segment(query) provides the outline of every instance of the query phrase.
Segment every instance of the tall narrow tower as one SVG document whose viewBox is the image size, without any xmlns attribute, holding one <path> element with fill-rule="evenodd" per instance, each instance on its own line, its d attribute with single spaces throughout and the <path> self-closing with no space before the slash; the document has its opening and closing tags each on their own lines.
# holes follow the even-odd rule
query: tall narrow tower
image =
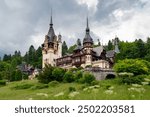
<svg viewBox="0 0 150 117">
<path fill-rule="evenodd" d="M 48 33 L 45 37 L 45 40 L 43 44 L 42 45 L 42 68 L 46 67 L 45 66 L 45 64 L 49 64 L 53 66 L 57 65 L 56 64 L 56 61 L 55 60 L 60 57 L 60 52 L 62 48 L 59 46 L 62 46 L 60 42 L 60 41 L 57 40 L 57 35 L 56 37 L 55 32 L 53 27 L 53 23 L 52 14 L 50 20 L 50 25 Z"/>
<path fill-rule="evenodd" d="M 85 55 L 85 65 L 87 66 L 88 65 L 92 65 L 92 54 L 93 44 L 93 40 L 90 35 L 90 30 L 89 25 L 88 18 L 87 16 L 87 21 L 86 32 L 85 36 L 83 40 L 83 46 L 86 57 Z"/>
</svg>

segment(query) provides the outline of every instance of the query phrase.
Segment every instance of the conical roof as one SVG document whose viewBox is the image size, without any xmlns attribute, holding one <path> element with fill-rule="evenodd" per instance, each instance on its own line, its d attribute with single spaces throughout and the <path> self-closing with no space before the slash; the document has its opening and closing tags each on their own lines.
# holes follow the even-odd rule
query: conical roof
<svg viewBox="0 0 150 117">
<path fill-rule="evenodd" d="M 54 31 L 53 26 L 52 16 L 51 15 L 50 27 L 47 35 L 49 38 L 49 42 L 53 42 L 55 37 L 56 36 Z"/>
<path fill-rule="evenodd" d="M 90 31 L 88 21 L 88 17 L 87 19 L 87 23 L 86 32 L 85 36 L 83 40 L 83 44 L 89 42 L 87 43 L 92 43 L 93 45 L 93 40 L 90 35 Z"/>
</svg>

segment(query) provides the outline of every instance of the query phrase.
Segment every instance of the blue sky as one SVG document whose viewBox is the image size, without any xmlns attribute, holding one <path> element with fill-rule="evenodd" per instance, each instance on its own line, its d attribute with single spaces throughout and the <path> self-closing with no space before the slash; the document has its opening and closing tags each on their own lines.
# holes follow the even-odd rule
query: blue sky
<svg viewBox="0 0 150 117">
<path fill-rule="evenodd" d="M 148 0 L 1 0 L 0 3 L 0 56 L 4 53 L 12 53 L 16 50 L 20 50 L 24 54 L 28 49 L 31 44 L 36 48 L 42 44 L 44 40 L 44 38 L 48 31 L 49 27 L 51 8 L 53 9 L 53 20 L 55 32 L 57 35 L 60 32 L 63 38 L 67 43 L 69 47 L 74 44 L 78 38 L 83 39 L 85 34 L 86 20 L 87 14 L 89 18 L 89 22 L 91 33 L 91 35 L 96 42 L 98 38 L 101 40 L 101 43 L 106 44 L 109 40 L 113 39 L 117 35 L 121 40 L 128 41 L 133 41 L 136 39 L 141 38 L 146 42 L 146 38 L 150 36 L 150 1 Z"/>
</svg>

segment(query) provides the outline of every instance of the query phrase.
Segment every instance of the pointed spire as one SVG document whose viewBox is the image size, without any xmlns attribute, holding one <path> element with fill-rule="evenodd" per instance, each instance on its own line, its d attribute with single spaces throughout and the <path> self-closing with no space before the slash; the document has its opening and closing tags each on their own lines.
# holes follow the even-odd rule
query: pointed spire
<svg viewBox="0 0 150 117">
<path fill-rule="evenodd" d="M 89 32 L 90 31 L 89 27 L 88 16 L 87 17 L 87 23 L 86 32 Z"/>
<path fill-rule="evenodd" d="M 53 25 L 52 14 L 52 10 L 51 8 L 51 13 L 50 24 L 51 28 Z"/>
</svg>

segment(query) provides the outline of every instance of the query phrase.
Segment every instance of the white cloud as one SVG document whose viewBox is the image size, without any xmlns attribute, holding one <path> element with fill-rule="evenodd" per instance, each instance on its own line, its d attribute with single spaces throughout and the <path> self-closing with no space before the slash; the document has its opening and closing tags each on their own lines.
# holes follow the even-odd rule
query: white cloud
<svg viewBox="0 0 150 117">
<path fill-rule="evenodd" d="M 82 5 L 85 4 L 87 5 L 89 10 L 92 9 L 94 13 L 95 11 L 96 13 L 97 7 L 97 6 L 99 2 L 98 0 L 75 0 L 79 3 L 78 4 Z"/>
</svg>

